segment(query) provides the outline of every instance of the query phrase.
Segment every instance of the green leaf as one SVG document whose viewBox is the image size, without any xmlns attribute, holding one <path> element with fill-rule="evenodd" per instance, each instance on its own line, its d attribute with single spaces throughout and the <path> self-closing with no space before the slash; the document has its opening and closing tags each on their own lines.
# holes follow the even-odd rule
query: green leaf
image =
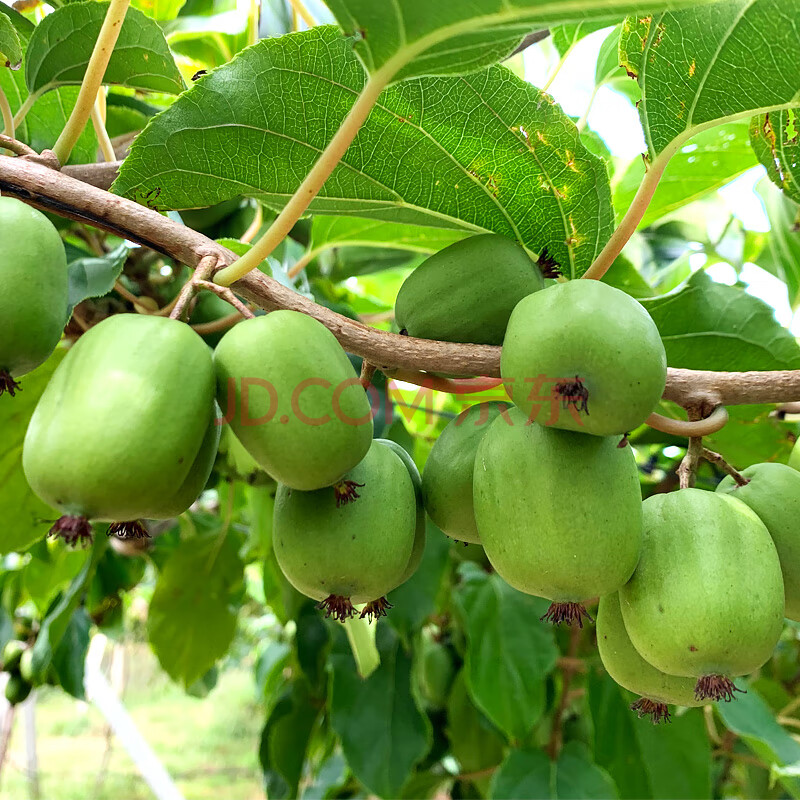
<svg viewBox="0 0 800 800">
<path fill-rule="evenodd" d="M 34 551 L 39 548 L 32 548 L 31 558 L 22 571 L 22 581 L 25 589 L 38 610 L 43 614 L 48 608 L 56 594 L 63 590 L 73 579 L 85 562 L 85 554 L 81 550 L 64 547 L 61 542 L 44 540 L 41 544 L 48 556 L 46 560 L 37 556 Z"/>
<path fill-rule="evenodd" d="M 68 268 L 68 301 L 69 315 L 76 305 L 86 299 L 100 297 L 111 291 L 121 273 L 130 250 L 130 245 L 126 242 L 122 242 L 119 246 L 102 257 L 91 256 L 79 258 L 69 263 Z"/>
<path fill-rule="evenodd" d="M 70 622 L 95 571 L 98 562 L 107 546 L 107 537 L 95 535 L 92 548 L 85 556 L 84 565 L 58 601 L 45 616 L 32 649 L 32 669 L 35 676 L 43 679 L 49 666 L 53 661 L 54 655 L 69 627 Z"/>
<path fill-rule="evenodd" d="M 356 52 L 370 73 L 383 70 L 396 80 L 420 75 L 465 73 L 497 61 L 509 54 L 529 31 L 561 23 L 574 23 L 600 19 L 616 21 L 624 14 L 658 9 L 690 6 L 687 0 L 625 2 L 618 0 L 473 0 L 467 5 L 460 3 L 441 3 L 432 11 L 431 4 L 425 0 L 394 0 L 390 14 L 385 6 L 372 0 L 329 0 L 328 5 L 346 34 L 354 36 Z"/>
<path fill-rule="evenodd" d="M 389 622 L 407 642 L 412 635 L 436 609 L 436 602 L 449 561 L 449 556 L 451 541 L 428 519 L 426 525 L 426 545 L 422 560 L 417 570 L 412 577 L 399 587 L 389 593 L 388 598 L 393 606 L 392 612 L 388 617 Z"/>
<path fill-rule="evenodd" d="M 28 424 L 39 399 L 56 368 L 65 354 L 65 350 L 58 348 L 45 363 L 21 380 L 22 390 L 13 398 L 8 395 L 0 396 L 0 514 L 3 520 L 3 530 L 0 539 L 0 554 L 23 551 L 36 541 L 44 537 L 49 526 L 60 515 L 34 495 L 26 480 L 22 468 L 22 447 Z"/>
<path fill-rule="evenodd" d="M 291 685 L 274 706 L 262 733 L 259 754 L 267 796 L 273 800 L 297 797 L 299 783 L 311 734 L 320 710 L 318 703 L 314 703 L 306 683 L 299 679 Z"/>
<path fill-rule="evenodd" d="M 716 711 L 726 726 L 744 740 L 757 757 L 766 763 L 784 767 L 800 762 L 800 745 L 777 722 L 771 709 L 752 686 L 741 686 L 747 689 L 746 694 L 738 694 L 735 702 L 716 704 Z M 780 782 L 789 794 L 795 798 L 800 797 L 800 778 L 778 773 Z"/>
<path fill-rule="evenodd" d="M 186 688 L 203 676 L 227 651 L 235 633 L 237 614 L 234 598 L 241 589 L 243 578 L 243 566 L 238 556 L 236 541 L 232 533 L 219 527 L 209 532 L 182 539 L 176 551 L 172 553 L 158 577 L 149 610 L 147 629 L 149 641 L 162 667 L 173 680 L 182 682 Z"/>
<path fill-rule="evenodd" d="M 9 19 L 19 35 L 24 39 L 27 40 L 35 28 L 34 24 L 13 8 L 0 2 L 0 16 L 5 16 Z"/>
<path fill-rule="evenodd" d="M 39 152 L 45 149 L 51 149 L 63 129 L 75 103 L 79 90 L 74 87 L 62 87 L 39 98 L 15 131 L 15 136 Z M 15 71 L 0 69 L 0 88 L 5 94 L 14 113 L 18 111 L 29 94 L 25 84 L 24 69 Z M 68 163 L 91 163 L 96 160 L 97 142 L 93 126 L 87 125 L 81 135 Z M 0 2 L 0 9 L 4 7 Z"/>
<path fill-rule="evenodd" d="M 712 450 L 719 453 L 730 463 L 742 469 L 751 464 L 769 461 L 786 462 L 792 449 L 793 436 L 797 436 L 800 431 L 797 424 L 779 418 L 773 414 L 773 407 L 761 405 L 738 405 L 728 407 L 729 421 L 721 430 L 706 437 L 706 445 Z M 685 414 L 680 414 L 678 418 L 685 418 Z"/>
<path fill-rule="evenodd" d="M 416 225 L 406 225 L 362 218 L 341 216 L 317 216 L 313 219 L 309 252 L 314 257 L 328 249 L 345 246 L 356 246 L 372 248 L 389 247 L 428 255 L 471 235 L 466 231 Z"/>
<path fill-rule="evenodd" d="M 491 797 L 495 800 L 515 800 L 522 798 L 549 800 L 605 800 L 618 797 L 616 786 L 608 774 L 593 763 L 585 746 L 581 742 L 573 741 L 565 744 L 555 764 L 543 750 L 512 750 L 495 774 L 492 782 Z"/>
<path fill-rule="evenodd" d="M 335 653 L 329 660 L 331 672 L 330 705 L 331 727 L 339 737 L 345 757 L 354 775 L 369 791 L 386 798 L 397 797 L 415 765 L 425 756 L 432 744 L 429 721 L 420 711 L 411 690 L 411 659 L 401 646 L 398 636 L 390 627 L 380 623 L 377 633 L 377 644 L 380 654 L 380 666 L 365 680 L 359 677 L 350 653 Z"/>
<path fill-rule="evenodd" d="M 447 704 L 447 718 L 446 731 L 452 754 L 458 762 L 462 772 L 469 773 L 482 772 L 498 765 L 504 759 L 505 741 L 502 735 L 497 729 L 474 704 L 467 693 L 465 672 L 462 668 L 456 676 L 453 682 Z"/>
<path fill-rule="evenodd" d="M 41 92 L 65 84 L 79 84 L 82 80 L 109 4 L 90 1 L 74 3 L 57 9 L 45 17 L 32 34 L 25 59 L 25 81 L 30 92 Z M 183 91 L 184 83 L 161 30 L 156 22 L 132 7 L 128 11 L 103 79 L 104 84 L 117 84 L 139 89 L 175 94 Z"/>
<path fill-rule="evenodd" d="M 582 38 L 609 25 L 609 20 L 600 20 L 602 21 L 582 22 L 569 24 L 555 25 L 550 28 L 550 33 L 553 44 L 558 52 L 563 58 Z"/>
<path fill-rule="evenodd" d="M 548 601 L 521 593 L 509 586 L 496 574 L 488 574 L 474 564 L 467 562 L 460 569 L 462 582 L 455 593 L 454 598 L 467 633 L 466 672 L 469 691 L 476 703 L 492 721 L 512 739 L 523 740 L 545 710 L 545 679 L 555 666 L 558 653 L 551 627 L 538 620 L 547 611 Z"/>
<path fill-rule="evenodd" d="M 766 239 L 766 245 L 756 260 L 757 264 L 786 283 L 790 305 L 794 311 L 800 306 L 800 229 L 797 225 L 799 209 L 797 205 L 768 181 L 762 180 L 756 188 L 765 206 L 771 229 Z"/>
<path fill-rule="evenodd" d="M 766 169 L 769 177 L 786 195 L 797 203 L 800 203 L 800 116 L 800 109 L 787 109 L 779 112 L 769 113 L 755 117 L 751 120 L 750 133 L 752 147 L 759 161 Z"/>
<path fill-rule="evenodd" d="M 767 111 L 797 104 L 800 93 L 800 75 L 796 68 L 800 53 L 800 29 L 789 22 L 796 16 L 796 0 L 726 0 L 674 13 L 639 14 L 626 20 L 620 42 L 620 56 L 629 74 L 636 77 L 642 92 L 639 110 L 649 154 L 652 158 L 704 128 Z"/>
<path fill-rule="evenodd" d="M 0 65 L 4 63 L 5 67 L 17 69 L 21 63 L 23 52 L 19 36 L 9 17 L 0 13 Z"/>
<path fill-rule="evenodd" d="M 341 214 L 472 232 L 492 231 L 517 239 L 538 254 L 545 245 L 568 277 L 577 277 L 586 270 L 610 235 L 613 217 L 605 165 L 584 148 L 574 124 L 543 94 L 502 67 L 465 77 L 420 79 L 387 89 L 310 208 L 313 213 Z M 204 77 L 164 112 L 153 119 L 135 142 L 114 185 L 114 191 L 141 201 L 158 193 L 159 206 L 179 209 L 213 204 L 242 193 L 256 197 L 272 208 L 281 208 L 338 128 L 365 81 L 362 69 L 335 28 L 325 27 L 262 42 L 243 51 L 229 64 Z"/>
<path fill-rule="evenodd" d="M 86 656 L 90 640 L 91 621 L 84 609 L 78 608 L 71 617 L 61 640 L 53 653 L 52 662 L 57 674 L 61 687 L 69 694 L 81 700 L 85 699 L 84 692 L 84 675 Z"/>
<path fill-rule="evenodd" d="M 616 784 L 620 797 L 632 800 L 645 797 L 661 800 L 680 797 L 686 800 L 703 800 L 711 796 L 711 751 L 701 711 L 693 709 L 679 715 L 674 713 L 671 724 L 655 727 L 648 719 L 640 719 L 628 708 L 635 696 L 619 687 L 609 676 L 592 672 L 587 682 L 588 704 L 593 724 L 592 748 L 595 762 L 607 771 Z"/>
<path fill-rule="evenodd" d="M 646 227 L 659 219 L 723 186 L 748 169 L 756 165 L 756 160 L 748 141 L 748 122 L 740 121 L 698 133 L 671 158 L 661 179 L 639 227 Z M 629 207 L 645 175 L 645 166 L 642 158 L 636 158 L 628 167 L 614 189 L 614 205 L 618 215 L 622 215 Z"/>
<path fill-rule="evenodd" d="M 548 755 L 541 750 L 512 750 L 493 776 L 491 788 L 491 799 L 496 800 L 516 800 L 520 798 L 528 798 L 532 800 L 547 800 L 557 797 L 554 781 L 555 770 Z"/>
<path fill-rule="evenodd" d="M 800 368 L 800 347 L 792 334 L 776 321 L 772 307 L 738 288 L 715 283 L 704 272 L 697 272 L 684 285 L 675 291 L 657 298 L 640 300 L 657 324 L 666 349 L 668 366 L 700 370 L 733 371 L 794 369 Z"/>
</svg>

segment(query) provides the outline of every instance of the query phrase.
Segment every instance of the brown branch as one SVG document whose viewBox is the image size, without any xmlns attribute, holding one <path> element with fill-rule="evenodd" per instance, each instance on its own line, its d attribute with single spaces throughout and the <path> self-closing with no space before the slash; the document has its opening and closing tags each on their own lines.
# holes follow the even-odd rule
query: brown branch
<svg viewBox="0 0 800 800">
<path fill-rule="evenodd" d="M 700 456 L 705 460 L 718 466 L 729 475 L 732 477 L 738 486 L 746 486 L 750 481 L 746 478 L 732 466 L 719 454 L 704 447 Z"/>
<path fill-rule="evenodd" d="M 206 256 L 215 256 L 219 265 L 229 265 L 236 259 L 235 254 L 199 233 L 143 206 L 71 177 L 67 168 L 60 173 L 27 159 L 0 155 L 0 192 L 72 220 L 88 224 L 140 244 L 193 268 Z M 500 347 L 429 341 L 381 331 L 345 317 L 319 305 L 257 270 L 232 286 L 235 292 L 267 310 L 286 308 L 306 313 L 321 322 L 333 332 L 346 350 L 367 359 L 380 369 L 435 372 L 458 376 L 499 377 Z M 664 397 L 683 406 L 700 406 L 706 415 L 719 405 L 787 403 L 800 400 L 800 371 L 783 371 L 730 373 L 669 369 Z"/>
</svg>

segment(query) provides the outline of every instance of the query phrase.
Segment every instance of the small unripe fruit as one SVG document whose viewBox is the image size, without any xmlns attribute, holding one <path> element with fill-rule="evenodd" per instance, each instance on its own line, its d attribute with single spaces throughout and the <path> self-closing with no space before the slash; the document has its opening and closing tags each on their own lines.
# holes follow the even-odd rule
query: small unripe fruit
<svg viewBox="0 0 800 800">
<path fill-rule="evenodd" d="M 655 323 L 640 303 L 622 291 L 596 280 L 576 280 L 556 285 L 524 298 L 516 307 L 509 322 L 501 357 L 501 372 L 509 395 L 528 418 L 549 426 L 598 435 L 622 435 L 630 432 L 643 423 L 654 410 L 664 391 L 667 369 L 665 350 Z M 551 399 L 553 384 L 560 399 Z"/>
<path fill-rule="evenodd" d="M 644 502 L 644 537 L 640 562 L 631 580 L 618 592 L 625 626 L 636 650 L 656 668 L 669 674 L 697 678 L 697 699 L 732 699 L 735 688 L 730 678 L 754 671 L 769 659 L 782 630 L 784 609 L 783 584 L 778 554 L 766 527 L 748 506 L 729 495 L 684 488 L 674 493 L 653 495 Z"/>
</svg>

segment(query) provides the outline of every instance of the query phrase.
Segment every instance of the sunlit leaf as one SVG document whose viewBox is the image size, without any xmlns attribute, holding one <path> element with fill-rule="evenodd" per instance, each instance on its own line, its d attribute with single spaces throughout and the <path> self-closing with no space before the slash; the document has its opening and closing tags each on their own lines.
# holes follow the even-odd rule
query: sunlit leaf
<svg viewBox="0 0 800 800">
<path fill-rule="evenodd" d="M 312 211 L 476 232 L 489 230 L 517 239 L 537 253 L 546 247 L 567 276 L 577 277 L 587 269 L 609 236 L 612 222 L 607 177 L 603 163 L 584 148 L 574 125 L 549 98 L 501 66 L 466 77 L 418 79 L 388 89 L 311 206 Z M 209 205 L 245 192 L 278 209 L 296 189 L 349 110 L 364 81 L 363 71 L 337 29 L 328 27 L 258 43 L 201 80 L 151 123 L 135 142 L 113 190 L 141 201 L 157 196 L 158 207 L 185 208 Z"/>
</svg>

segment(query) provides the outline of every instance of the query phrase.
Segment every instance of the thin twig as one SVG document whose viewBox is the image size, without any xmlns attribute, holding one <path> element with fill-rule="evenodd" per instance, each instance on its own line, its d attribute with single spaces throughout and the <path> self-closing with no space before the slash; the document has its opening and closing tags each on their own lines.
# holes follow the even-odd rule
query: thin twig
<svg viewBox="0 0 800 800">
<path fill-rule="evenodd" d="M 695 484 L 697 471 L 702 456 L 703 450 L 702 436 L 689 436 L 686 455 L 679 466 L 677 471 L 680 489 L 692 488 Z M 697 421 L 701 419 L 702 415 L 699 408 L 692 406 L 687 409 L 687 413 L 691 422 Z"/>
<path fill-rule="evenodd" d="M 15 133 L 15 129 L 12 111 L 7 97 L 2 88 L 0 86 L 0 120 L 2 120 L 3 126 L 1 133 L 8 137 L 14 138 Z"/>
<path fill-rule="evenodd" d="M 703 447 L 701 455 L 703 459 L 718 466 L 734 479 L 738 486 L 746 486 L 750 481 L 746 478 L 725 460 L 720 454 Z"/>
<path fill-rule="evenodd" d="M 26 144 L 8 135 L 0 134 L 0 148 L 8 150 L 20 156 L 36 156 L 37 154 L 35 150 L 31 148 Z"/>
<path fill-rule="evenodd" d="M 197 287 L 204 289 L 213 293 L 220 297 L 236 308 L 240 315 L 248 319 L 252 318 L 255 316 L 245 304 L 241 302 L 229 288 L 220 286 L 208 280 L 198 279 L 195 282 Z"/>
<path fill-rule="evenodd" d="M 696 437 L 708 436 L 720 430 L 727 424 L 729 417 L 728 413 L 724 406 L 718 406 L 710 415 L 702 419 L 689 421 L 672 419 L 656 413 L 650 414 L 645 423 L 652 428 L 675 436 Z"/>
<path fill-rule="evenodd" d="M 219 332 L 230 328 L 245 318 L 242 314 L 237 311 L 213 321 L 202 323 L 195 323 L 190 326 L 199 334 L 204 335 Z"/>
<path fill-rule="evenodd" d="M 180 292 L 172 310 L 168 316 L 173 319 L 181 319 L 186 309 L 189 302 L 199 289 L 199 282 L 206 279 L 212 275 L 217 263 L 216 259 L 212 254 L 201 259 L 193 274 L 192 278 L 184 285 Z"/>
<path fill-rule="evenodd" d="M 360 382 L 365 390 L 371 385 L 372 379 L 376 371 L 376 367 L 364 358 L 362 362 L 360 374 Z"/>
</svg>

